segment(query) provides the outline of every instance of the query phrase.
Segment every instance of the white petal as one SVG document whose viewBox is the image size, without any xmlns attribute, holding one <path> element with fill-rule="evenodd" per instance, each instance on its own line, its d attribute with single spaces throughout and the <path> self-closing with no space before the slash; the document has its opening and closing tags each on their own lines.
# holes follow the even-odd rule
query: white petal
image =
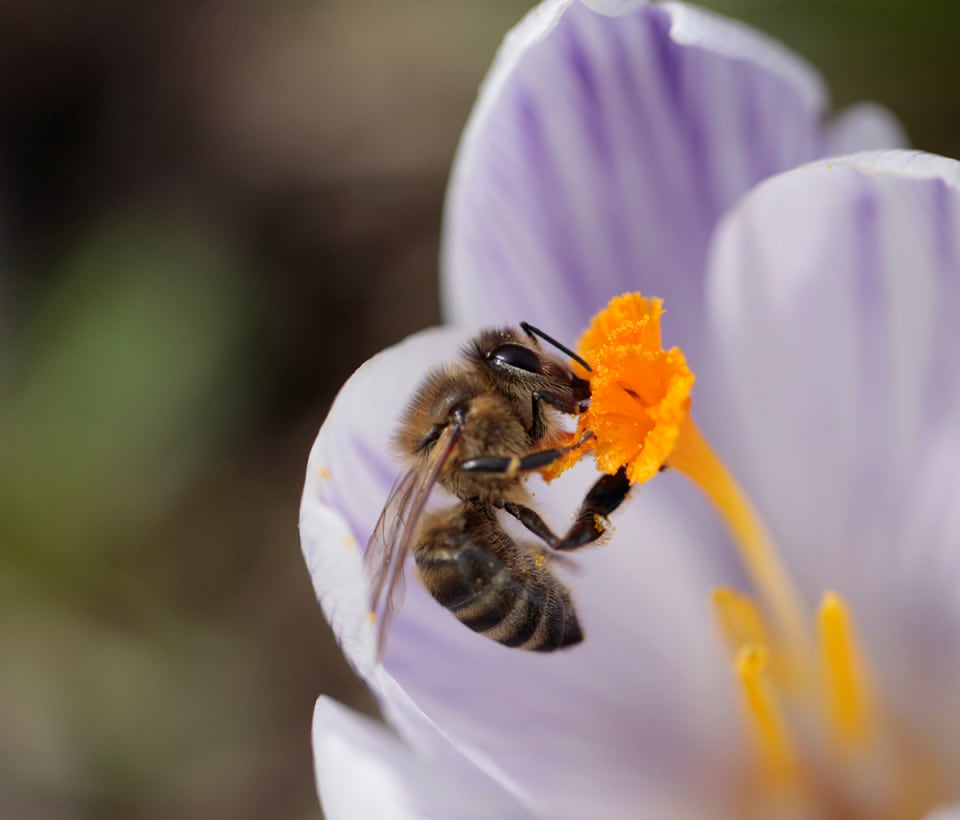
<svg viewBox="0 0 960 820">
<path fill-rule="evenodd" d="M 776 480 L 765 474 L 757 493 L 767 496 L 781 527 L 815 542 L 814 534 L 863 536 L 862 520 L 849 520 L 843 533 L 825 515 L 854 517 L 865 508 L 871 513 L 896 513 L 900 506 L 885 509 L 877 502 L 902 496 L 893 490 L 909 479 L 920 439 L 942 415 L 949 416 L 957 400 L 957 370 L 949 361 L 958 339 L 954 317 L 959 285 L 956 279 L 957 190 L 905 151 L 811 165 L 771 180 L 747 197 L 717 234 L 709 274 L 711 316 L 725 399 L 735 407 L 739 430 L 735 454 L 756 469 L 780 466 Z M 865 486 L 879 494 L 845 505 L 838 502 Z M 914 168 L 912 178 L 899 169 Z"/>
<path fill-rule="evenodd" d="M 828 156 L 837 156 L 855 152 L 906 147 L 909 142 L 901 124 L 889 111 L 878 105 L 870 103 L 861 103 L 848 108 L 832 121 L 826 135 L 826 146 L 823 153 Z"/>
<path fill-rule="evenodd" d="M 549 817 L 581 817 L 600 806 L 608 817 L 628 816 L 639 807 L 676 806 L 677 785 L 693 770 L 701 772 L 702 790 L 682 800 L 716 799 L 730 758 L 733 710 L 729 709 L 729 674 L 716 642 L 706 596 L 711 586 L 724 578 L 724 545 L 708 512 L 676 475 L 638 491 L 615 516 L 616 533 L 603 548 L 586 551 L 568 577 L 588 637 L 584 645 L 549 657 L 505 648 L 467 630 L 412 579 L 390 635 L 383 667 L 375 666 L 360 552 L 349 540 L 366 542 L 397 471 L 387 457 L 387 439 L 403 404 L 429 365 L 452 357 L 465 333 L 445 328 L 420 334 L 368 362 L 344 387 L 322 429 L 311 456 L 301 524 L 304 550 L 317 593 L 348 657 L 378 693 L 389 717 L 420 752 L 437 753 L 436 731 L 532 810 Z M 595 475 L 588 464 L 578 474 L 536 491 L 544 515 L 558 530 L 566 524 Z"/>
<path fill-rule="evenodd" d="M 830 158 L 819 163 L 813 163 L 810 167 L 822 167 L 833 168 L 850 167 L 869 174 L 888 175 L 910 179 L 941 181 L 945 185 L 955 189 L 960 188 L 960 164 L 953 159 L 916 150 L 874 150 Z"/>
<path fill-rule="evenodd" d="M 482 90 L 458 151 L 448 196 L 443 257 L 443 295 L 448 317 L 472 323 L 531 320 L 564 339 L 574 339 L 594 312 L 617 292 L 639 289 L 667 299 L 667 338 L 684 346 L 695 367 L 700 358 L 702 279 L 707 242 L 720 215 L 758 180 L 818 156 L 824 148 L 825 95 L 819 75 L 783 47 L 740 24 L 682 4 L 602 3 L 605 15 L 579 4 L 553 4 L 542 7 L 545 19 L 534 30 L 529 16 L 518 33 L 510 35 Z"/>
<path fill-rule="evenodd" d="M 610 16 L 620 16 L 624 14 L 630 13 L 647 4 L 650 0 L 582 0 L 583 4 L 597 13 L 604 14 Z"/>
<path fill-rule="evenodd" d="M 315 771 L 318 791 L 325 816 L 331 820 L 371 817 L 404 820 L 416 818 L 405 777 L 410 769 L 409 753 L 405 754 L 398 740 L 370 721 L 350 713 L 347 709 L 324 697 L 320 697 L 314 710 L 313 739 Z"/>
<path fill-rule="evenodd" d="M 526 818 L 531 816 L 495 784 L 472 767 L 448 746 L 446 755 L 430 758 L 419 756 L 395 736 L 373 721 L 358 715 L 327 697 L 320 697 L 314 710 L 313 743 L 317 786 L 323 810 L 328 820 L 367 818 L 382 820 L 447 820 L 453 816 L 465 820 L 488 818 Z"/>
<path fill-rule="evenodd" d="M 834 588 L 850 600 L 888 698 L 902 717 L 936 740 L 960 779 L 960 715 L 956 694 L 960 689 L 960 476 L 960 322 L 960 163 L 907 151 L 858 155 L 809 166 L 770 180 L 749 195 L 722 226 L 712 252 L 707 284 L 717 369 L 700 376 L 715 436 L 759 503 L 812 601 L 824 588 Z"/>
</svg>

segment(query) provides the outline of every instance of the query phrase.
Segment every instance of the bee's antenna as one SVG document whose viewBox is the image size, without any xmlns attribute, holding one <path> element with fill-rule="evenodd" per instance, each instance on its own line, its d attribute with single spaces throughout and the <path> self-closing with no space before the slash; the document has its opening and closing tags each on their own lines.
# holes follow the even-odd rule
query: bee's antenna
<svg viewBox="0 0 960 820">
<path fill-rule="evenodd" d="M 580 356 L 538 328 L 526 322 L 521 322 L 520 326 L 525 333 L 531 337 L 537 336 L 564 353 L 583 367 L 588 371 L 592 371 L 590 365 Z"/>
</svg>

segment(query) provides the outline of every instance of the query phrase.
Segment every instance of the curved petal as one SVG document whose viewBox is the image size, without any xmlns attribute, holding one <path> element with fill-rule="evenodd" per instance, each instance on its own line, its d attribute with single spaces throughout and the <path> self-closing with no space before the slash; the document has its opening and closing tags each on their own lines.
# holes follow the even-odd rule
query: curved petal
<svg viewBox="0 0 960 820">
<path fill-rule="evenodd" d="M 634 11 L 642 6 L 647 4 L 650 0 L 582 0 L 583 4 L 597 13 L 604 14 L 611 16 L 620 16 Z"/>
<path fill-rule="evenodd" d="M 376 666 L 375 629 L 369 617 L 368 580 L 363 570 L 361 545 L 366 545 L 388 494 L 401 470 L 390 440 L 396 422 L 417 385 L 432 366 L 454 357 L 467 334 L 456 328 L 434 328 L 422 332 L 377 355 L 360 367 L 342 388 L 320 430 L 309 457 L 300 516 L 301 544 L 318 599 L 346 654 L 362 676 L 373 677 Z"/>
<path fill-rule="evenodd" d="M 349 658 L 379 695 L 389 716 L 418 750 L 436 746 L 435 730 L 538 815 L 552 817 L 635 816 L 638 807 L 677 807 L 677 800 L 715 800 L 731 761 L 731 715 L 714 704 L 729 690 L 730 678 L 715 642 L 707 600 L 709 587 L 723 577 L 722 544 L 709 513 L 678 477 L 669 476 L 640 492 L 615 516 L 616 533 L 604 547 L 581 556 L 568 576 L 588 640 L 576 649 L 547 656 L 507 649 L 467 630 L 439 606 L 420 585 L 411 581 L 390 635 L 382 668 L 375 664 L 360 553 L 353 544 L 367 540 L 397 471 L 386 455 L 389 433 L 410 391 L 430 365 L 448 358 L 464 338 L 463 330 L 443 329 L 424 332 L 368 361 L 343 388 L 323 426 L 310 459 L 301 526 L 304 550 L 317 592 Z M 545 518 L 559 528 L 572 514 L 595 474 L 587 464 L 549 487 L 534 487 Z M 685 782 L 691 770 L 701 771 L 702 791 L 686 796 L 676 783 Z M 718 560 L 703 560 L 705 543 Z"/>
<path fill-rule="evenodd" d="M 768 181 L 746 197 L 720 229 L 709 261 L 708 294 L 715 365 L 699 382 L 715 437 L 762 509 L 812 600 L 825 588 L 836 588 L 851 601 L 886 694 L 904 719 L 934 739 L 960 779 L 960 713 L 956 694 L 960 689 L 960 471 L 960 322 L 960 163 L 914 152 L 886 152 L 841 158 L 799 169 Z"/>
<path fill-rule="evenodd" d="M 830 124 L 826 133 L 826 142 L 822 154 L 826 156 L 838 156 L 858 152 L 907 147 L 909 141 L 900 122 L 885 108 L 873 103 L 862 103 L 852 106 L 839 114 Z"/>
<path fill-rule="evenodd" d="M 315 707 L 312 733 L 317 787 L 325 817 L 329 820 L 355 820 L 360 817 L 382 820 L 448 820 L 451 816 L 468 820 L 494 817 L 515 820 L 531 816 L 498 786 L 471 767 L 449 746 L 445 755 L 429 758 L 421 757 L 381 726 L 326 697 L 320 697 Z"/>
<path fill-rule="evenodd" d="M 822 154 L 826 100 L 820 77 L 805 63 L 774 42 L 740 24 L 683 4 L 650 5 L 602 0 L 603 15 L 581 4 L 547 3 L 508 37 L 485 83 L 462 140 L 448 191 L 442 286 L 447 317 L 464 323 L 533 320 L 562 338 L 573 339 L 594 312 L 616 293 L 636 289 L 665 298 L 668 309 L 667 343 L 681 343 L 696 367 L 700 356 L 703 265 L 708 241 L 718 217 L 759 180 Z"/>
</svg>

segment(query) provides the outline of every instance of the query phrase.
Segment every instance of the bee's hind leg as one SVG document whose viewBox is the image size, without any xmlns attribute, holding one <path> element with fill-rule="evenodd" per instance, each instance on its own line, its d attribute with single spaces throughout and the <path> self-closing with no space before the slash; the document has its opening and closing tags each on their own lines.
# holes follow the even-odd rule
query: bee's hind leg
<svg viewBox="0 0 960 820">
<path fill-rule="evenodd" d="M 625 468 L 621 468 L 616 474 L 603 476 L 593 485 L 581 505 L 573 524 L 563 538 L 557 537 L 536 511 L 519 504 L 507 502 L 497 505 L 513 516 L 532 533 L 540 538 L 553 549 L 561 551 L 574 550 L 597 540 L 605 531 L 604 519 L 622 503 L 631 488 Z"/>
</svg>

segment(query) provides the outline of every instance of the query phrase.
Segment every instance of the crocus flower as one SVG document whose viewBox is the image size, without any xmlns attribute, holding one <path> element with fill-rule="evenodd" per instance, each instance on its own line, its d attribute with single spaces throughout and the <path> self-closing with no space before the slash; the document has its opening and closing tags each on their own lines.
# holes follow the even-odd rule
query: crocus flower
<svg viewBox="0 0 960 820">
<path fill-rule="evenodd" d="M 351 378 L 334 403 L 310 456 L 300 523 L 304 553 L 320 602 L 348 658 L 379 699 L 390 730 L 321 697 L 314 716 L 314 746 L 320 799 L 330 818 L 960 817 L 960 366 L 960 166 L 954 161 L 908 151 L 848 152 L 898 144 L 898 128 L 881 110 L 862 106 L 828 122 L 824 89 L 810 67 L 751 30 L 683 5 L 559 0 L 539 6 L 507 37 L 467 127 L 449 191 L 442 276 L 448 326 L 427 330 L 374 357 Z M 662 338 L 682 352 L 689 393 L 653 419 L 671 426 L 696 417 L 699 439 L 668 428 L 659 455 L 619 436 L 615 417 L 606 417 L 594 455 L 629 464 L 642 484 L 613 516 L 613 534 L 566 573 L 585 635 L 583 645 L 546 655 L 511 650 L 470 632 L 412 581 L 379 661 L 361 554 L 399 469 L 388 444 L 395 420 L 427 369 L 452 358 L 478 326 L 529 320 L 572 344 L 611 297 L 627 290 L 662 299 Z M 561 530 L 597 473 L 589 457 L 549 485 L 530 478 L 542 516 Z M 677 469 L 655 473 L 659 460 Z"/>
</svg>

